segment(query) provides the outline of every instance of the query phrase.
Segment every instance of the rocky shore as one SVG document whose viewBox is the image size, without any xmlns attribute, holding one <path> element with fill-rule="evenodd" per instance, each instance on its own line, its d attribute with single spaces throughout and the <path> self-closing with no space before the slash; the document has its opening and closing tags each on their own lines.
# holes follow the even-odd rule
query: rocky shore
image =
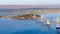
<svg viewBox="0 0 60 34">
<path fill-rule="evenodd" d="M 19 16 L 19 15 L 11 17 L 14 19 L 34 19 L 34 14 L 24 14 L 26 15 Z M 40 15 L 35 15 L 35 19 L 36 18 L 40 17 Z"/>
<path fill-rule="evenodd" d="M 17 20 L 28 19 L 34 19 L 34 17 L 36 18 L 40 17 L 40 15 L 35 15 L 35 17 L 34 14 L 26 14 L 24 15 L 19 16 L 21 15 L 19 15 L 11 17 L 9 16 L 0 16 L 0 18 L 9 18 L 9 17 L 13 19 L 19 19 Z"/>
</svg>

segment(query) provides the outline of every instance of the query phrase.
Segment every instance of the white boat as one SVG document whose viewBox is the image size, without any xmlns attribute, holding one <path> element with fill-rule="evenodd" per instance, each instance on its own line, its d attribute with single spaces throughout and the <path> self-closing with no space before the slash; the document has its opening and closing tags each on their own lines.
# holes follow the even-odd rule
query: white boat
<svg viewBox="0 0 60 34">
<path fill-rule="evenodd" d="M 47 24 L 50 24 L 50 20 L 47 19 Z"/>
<path fill-rule="evenodd" d="M 60 28 L 59 23 L 59 17 L 57 17 L 56 22 L 56 28 Z"/>
</svg>

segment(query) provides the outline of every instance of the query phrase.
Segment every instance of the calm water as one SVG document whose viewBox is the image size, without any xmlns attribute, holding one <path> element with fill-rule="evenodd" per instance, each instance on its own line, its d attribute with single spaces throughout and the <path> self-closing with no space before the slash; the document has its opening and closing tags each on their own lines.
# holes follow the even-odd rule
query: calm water
<svg viewBox="0 0 60 34">
<path fill-rule="evenodd" d="M 60 34 L 60 29 L 58 30 L 56 30 L 56 27 L 55 22 L 51 22 L 50 29 L 48 29 L 46 22 L 46 21 L 45 19 L 43 23 L 41 23 L 39 18 L 35 19 L 35 21 L 31 19 L 21 20 L 17 20 L 5 18 L 0 18 L 0 34 Z M 56 18 L 58 15 L 60 19 L 60 14 L 43 14 L 45 18 L 47 18 L 51 20 L 56 20 Z M 58 31 L 58 32 L 57 33 L 57 31 Z"/>
</svg>

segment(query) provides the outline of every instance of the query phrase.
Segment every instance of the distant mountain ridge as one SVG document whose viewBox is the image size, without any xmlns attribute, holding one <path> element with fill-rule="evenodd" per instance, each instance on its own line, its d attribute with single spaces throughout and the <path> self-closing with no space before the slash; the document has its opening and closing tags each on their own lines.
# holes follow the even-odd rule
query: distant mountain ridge
<svg viewBox="0 0 60 34">
<path fill-rule="evenodd" d="M 60 9 L 60 8 L 15 8 L 13 9 L 0 9 L 1 10 L 38 10 L 49 9 Z"/>
<path fill-rule="evenodd" d="M 60 8 L 60 5 L 0 5 L 0 9 L 14 9 L 25 8 Z"/>
<path fill-rule="evenodd" d="M 47 9 L 52 9 L 50 8 L 17 8 L 15 9 L 0 9 L 1 10 L 36 10 Z"/>
</svg>

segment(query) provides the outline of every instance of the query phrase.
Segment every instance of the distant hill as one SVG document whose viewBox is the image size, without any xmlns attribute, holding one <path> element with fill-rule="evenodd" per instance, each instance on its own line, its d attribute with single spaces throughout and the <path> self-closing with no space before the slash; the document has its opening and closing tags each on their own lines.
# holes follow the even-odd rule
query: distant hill
<svg viewBox="0 0 60 34">
<path fill-rule="evenodd" d="M 15 9 L 26 8 L 60 8 L 60 5 L 0 5 L 0 9 Z"/>
</svg>

